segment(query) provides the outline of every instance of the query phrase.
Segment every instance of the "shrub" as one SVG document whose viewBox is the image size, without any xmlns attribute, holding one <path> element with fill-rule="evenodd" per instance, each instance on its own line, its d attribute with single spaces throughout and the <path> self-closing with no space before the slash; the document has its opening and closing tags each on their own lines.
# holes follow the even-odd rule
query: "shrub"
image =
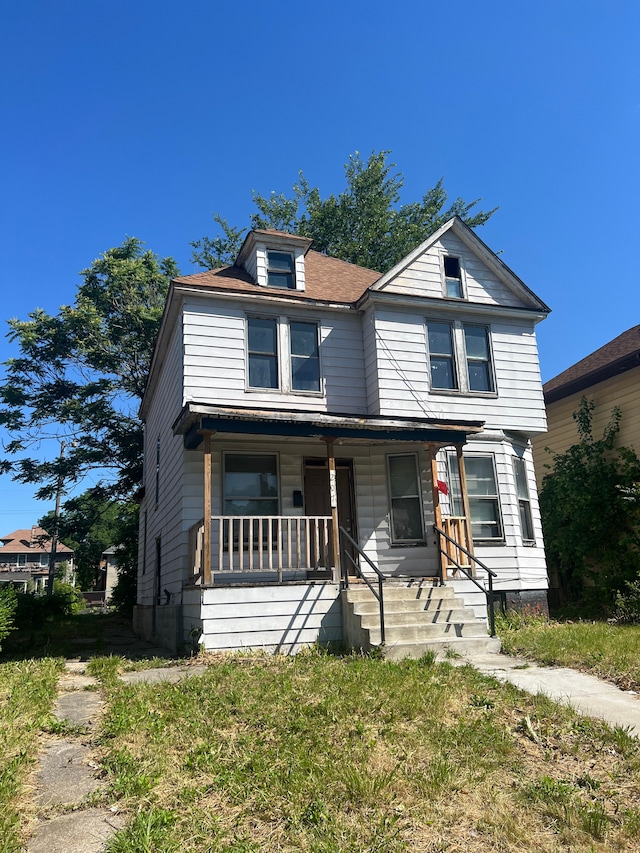
<svg viewBox="0 0 640 853">
<path fill-rule="evenodd" d="M 639 580 L 626 582 L 624 591 L 617 593 L 613 611 L 613 618 L 616 622 L 628 624 L 640 624 L 640 578 Z"/>
<path fill-rule="evenodd" d="M 15 591 L 12 587 L 7 587 L 0 590 L 0 651 L 2 648 L 1 643 L 15 627 L 14 621 L 17 604 L 17 599 Z"/>
</svg>

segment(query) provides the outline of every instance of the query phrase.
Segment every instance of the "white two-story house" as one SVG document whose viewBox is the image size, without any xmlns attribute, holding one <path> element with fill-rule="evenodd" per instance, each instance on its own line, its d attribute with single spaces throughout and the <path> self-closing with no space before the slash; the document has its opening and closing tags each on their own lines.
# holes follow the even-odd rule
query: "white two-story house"
<svg viewBox="0 0 640 853">
<path fill-rule="evenodd" d="M 314 252 L 307 238 L 271 231 L 249 232 L 234 266 L 177 278 L 171 284 L 141 412 L 145 425 L 145 482 L 141 507 L 137 621 L 138 632 L 173 648 L 192 642 L 213 650 L 261 648 L 289 651 L 314 642 L 401 645 L 398 623 L 438 622 L 446 608 L 449 640 L 465 635 L 463 609 L 486 629 L 487 600 L 546 605 L 547 578 L 530 441 L 546 427 L 534 327 L 550 310 L 459 218 L 453 218 L 385 275 Z M 416 614 L 405 620 L 391 603 L 408 589 Z M 420 640 L 418 627 L 408 633 Z"/>
</svg>

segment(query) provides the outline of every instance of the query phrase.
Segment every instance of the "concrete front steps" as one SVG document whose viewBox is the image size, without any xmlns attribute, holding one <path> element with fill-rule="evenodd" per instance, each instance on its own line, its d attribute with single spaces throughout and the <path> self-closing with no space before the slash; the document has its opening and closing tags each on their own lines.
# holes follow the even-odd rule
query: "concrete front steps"
<svg viewBox="0 0 640 853">
<path fill-rule="evenodd" d="M 387 659 L 418 658 L 431 651 L 442 659 L 449 654 L 498 653 L 500 649 L 500 639 L 488 637 L 487 620 L 478 618 L 450 586 L 435 586 L 429 581 L 402 582 L 386 581 L 384 585 L 385 643 L 381 645 L 379 602 L 364 583 L 355 583 L 342 592 L 343 619 L 348 643 L 353 647 L 365 650 L 380 647 Z"/>
</svg>

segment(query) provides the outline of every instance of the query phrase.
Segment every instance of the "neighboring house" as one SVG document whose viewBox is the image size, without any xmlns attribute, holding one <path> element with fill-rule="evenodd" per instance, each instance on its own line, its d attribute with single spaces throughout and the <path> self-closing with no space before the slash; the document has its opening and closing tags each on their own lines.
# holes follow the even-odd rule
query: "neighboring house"
<svg viewBox="0 0 640 853">
<path fill-rule="evenodd" d="M 610 419 L 612 409 L 618 406 L 622 415 L 617 444 L 633 448 L 640 456 L 640 325 L 626 331 L 546 383 L 543 387 L 548 423 L 548 434 L 534 438 L 533 445 L 536 471 L 539 487 L 544 476 L 553 467 L 553 455 L 545 449 L 549 448 L 554 453 L 563 453 L 580 439 L 572 413 L 577 411 L 584 395 L 595 403 L 592 426 L 594 435 L 599 438 Z"/>
<path fill-rule="evenodd" d="M 382 626 L 362 611 L 378 611 L 378 604 L 361 583 L 342 590 L 355 567 L 377 583 L 376 569 L 384 576 L 386 647 L 400 642 L 397 626 L 427 618 L 453 642 L 467 633 L 464 614 L 481 617 L 486 639 L 486 600 L 458 566 L 463 566 L 484 587 L 488 574 L 464 553 L 472 553 L 497 575 L 494 586 L 499 597 L 546 606 L 547 579 L 530 439 L 546 427 L 534 326 L 550 311 L 459 218 L 453 218 L 385 275 L 314 252 L 309 239 L 269 230 L 249 232 L 234 266 L 177 278 L 171 284 L 141 412 L 145 425 L 145 472 L 141 516 L 136 630 L 171 647 L 198 640 L 209 649 L 263 648 L 290 651 L 313 642 L 343 641 L 356 645 L 379 644 Z M 390 605 L 408 594 L 419 613 L 407 618 Z M 407 629 L 420 639 L 436 627 Z"/>
<path fill-rule="evenodd" d="M 29 529 L 17 530 L 10 534 L 0 538 L 0 583 L 9 583 L 26 591 L 30 581 L 37 593 L 45 590 L 47 580 L 51 553 L 52 539 L 46 531 L 36 525 Z M 56 566 L 65 563 L 67 568 L 65 579 L 70 581 L 73 577 L 73 551 L 62 543 L 58 541 L 56 551 Z"/>
<path fill-rule="evenodd" d="M 112 546 L 103 551 L 101 557 L 99 566 L 95 575 L 93 585 L 91 590 L 83 591 L 83 596 L 88 605 L 93 606 L 104 606 L 108 604 L 117 581 L 118 558 L 118 554 L 122 546 Z"/>
</svg>

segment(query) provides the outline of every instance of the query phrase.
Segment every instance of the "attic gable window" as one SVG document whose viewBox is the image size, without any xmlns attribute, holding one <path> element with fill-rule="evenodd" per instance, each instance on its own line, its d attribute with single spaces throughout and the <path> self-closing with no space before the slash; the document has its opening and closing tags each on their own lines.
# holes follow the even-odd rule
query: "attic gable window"
<svg viewBox="0 0 640 853">
<path fill-rule="evenodd" d="M 462 276 L 459 257 L 451 256 L 444 256 L 445 295 L 450 298 L 463 298 Z"/>
<path fill-rule="evenodd" d="M 268 250 L 267 253 L 267 286 L 281 288 L 296 289 L 295 275 L 294 258 L 292 254 L 287 252 L 273 251 Z"/>
</svg>

